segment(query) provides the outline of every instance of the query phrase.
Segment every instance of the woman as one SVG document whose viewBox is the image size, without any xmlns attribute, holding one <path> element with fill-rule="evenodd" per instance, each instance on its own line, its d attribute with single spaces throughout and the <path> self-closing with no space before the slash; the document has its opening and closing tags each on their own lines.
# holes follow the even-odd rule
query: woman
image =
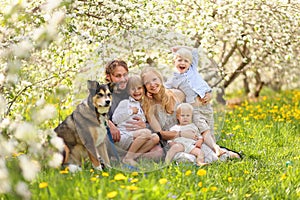
<svg viewBox="0 0 300 200">
<path fill-rule="evenodd" d="M 196 140 L 198 140 L 197 133 L 188 131 L 170 131 L 171 127 L 177 124 L 175 109 L 180 102 L 181 104 L 184 100 L 184 94 L 178 90 L 174 90 L 166 89 L 163 84 L 163 79 L 160 73 L 153 68 L 144 68 L 141 74 L 141 77 L 145 87 L 146 95 L 144 100 L 143 107 L 147 120 L 153 130 L 159 134 L 162 140 L 164 147 L 169 148 L 166 141 L 173 139 L 177 137 L 182 136 Z M 210 148 L 206 145 L 204 143 L 201 148 L 204 153 L 205 157 L 205 162 L 210 163 L 214 161 L 219 159 L 215 152 Z M 233 152 L 223 149 L 226 152 L 220 157 L 240 157 L 239 155 Z M 190 158 L 190 156 L 184 155 L 187 153 L 178 153 L 174 159 L 181 157 L 185 157 Z M 171 147 L 170 151 L 178 151 L 179 146 L 175 144 Z"/>
</svg>

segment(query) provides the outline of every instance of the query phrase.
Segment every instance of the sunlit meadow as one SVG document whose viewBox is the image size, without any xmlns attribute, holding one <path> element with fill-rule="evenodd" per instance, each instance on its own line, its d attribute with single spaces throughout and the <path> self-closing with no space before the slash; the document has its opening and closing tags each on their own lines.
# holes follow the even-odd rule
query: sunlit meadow
<svg viewBox="0 0 300 200">
<path fill-rule="evenodd" d="M 216 127 L 219 140 L 219 144 L 240 152 L 244 155 L 243 160 L 232 160 L 225 162 L 216 162 L 208 166 L 200 168 L 188 163 L 172 164 L 156 171 L 143 173 L 135 171 L 127 172 L 111 169 L 102 172 L 92 170 L 91 165 L 86 165 L 81 172 L 73 173 L 69 172 L 68 168 L 60 169 L 42 169 L 37 178 L 28 185 L 32 199 L 153 199 L 300 199 L 300 173 L 299 169 L 300 149 L 299 145 L 300 141 L 300 91 L 289 91 L 278 93 L 272 93 L 265 91 L 257 102 L 245 102 L 241 105 L 226 109 L 225 113 L 216 116 L 223 119 L 216 119 L 216 126 L 220 126 L 219 121 L 223 121 L 222 127 Z M 13 199 L 15 195 L 0 195 L 0 199 Z M 22 192 L 22 184 L 19 188 Z"/>
</svg>

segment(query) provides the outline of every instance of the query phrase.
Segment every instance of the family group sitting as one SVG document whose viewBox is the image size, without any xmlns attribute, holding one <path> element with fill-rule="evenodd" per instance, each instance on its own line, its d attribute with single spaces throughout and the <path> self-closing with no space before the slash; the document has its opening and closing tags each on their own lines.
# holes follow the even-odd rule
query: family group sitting
<svg viewBox="0 0 300 200">
<path fill-rule="evenodd" d="M 174 64 L 177 71 L 170 79 L 165 82 L 162 76 L 156 69 L 149 67 L 142 69 L 141 74 L 130 76 L 128 74 L 129 70 L 127 64 L 122 60 L 114 60 L 107 64 L 105 71 L 106 75 L 106 82 L 115 83 L 116 87 L 112 94 L 112 103 L 108 114 L 109 118 L 108 125 L 108 133 L 114 145 L 110 145 L 109 152 L 111 158 L 115 157 L 119 157 L 123 163 L 133 166 L 138 165 L 138 158 L 158 160 L 162 160 L 169 164 L 172 160 L 179 160 L 182 158 L 187 158 L 199 166 L 202 166 L 217 160 L 226 160 L 226 158 L 240 158 L 239 154 L 226 148 L 223 148 L 217 145 L 213 130 L 214 125 L 213 110 L 210 101 L 212 97 L 212 90 L 197 71 L 198 61 L 198 51 L 194 48 L 177 46 L 172 48 L 174 56 Z"/>
</svg>

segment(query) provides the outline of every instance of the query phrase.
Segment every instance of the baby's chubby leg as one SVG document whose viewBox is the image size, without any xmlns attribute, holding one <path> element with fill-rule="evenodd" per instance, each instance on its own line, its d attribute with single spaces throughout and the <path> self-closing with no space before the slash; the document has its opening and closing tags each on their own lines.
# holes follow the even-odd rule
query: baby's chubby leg
<svg viewBox="0 0 300 200">
<path fill-rule="evenodd" d="M 165 158 L 165 163 L 168 164 L 171 162 L 176 153 L 180 152 L 184 152 L 184 146 L 182 144 L 178 143 L 174 143 L 168 151 Z"/>
<path fill-rule="evenodd" d="M 204 155 L 203 151 L 199 148 L 196 147 L 189 153 L 195 155 L 196 157 L 196 164 L 199 166 L 203 166 L 208 164 L 206 162 L 205 164 Z"/>
</svg>

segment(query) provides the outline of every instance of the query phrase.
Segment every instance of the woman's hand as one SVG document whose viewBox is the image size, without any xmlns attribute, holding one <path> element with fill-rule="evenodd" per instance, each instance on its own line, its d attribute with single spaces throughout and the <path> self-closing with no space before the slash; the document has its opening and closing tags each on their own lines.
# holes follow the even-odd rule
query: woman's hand
<svg viewBox="0 0 300 200">
<path fill-rule="evenodd" d="M 181 136 L 187 138 L 195 140 L 198 140 L 199 139 L 197 135 L 196 131 L 192 130 L 185 130 L 181 131 Z"/>
<path fill-rule="evenodd" d="M 150 99 L 154 98 L 153 97 L 153 94 L 147 91 L 146 94 L 146 96 Z"/>
</svg>

